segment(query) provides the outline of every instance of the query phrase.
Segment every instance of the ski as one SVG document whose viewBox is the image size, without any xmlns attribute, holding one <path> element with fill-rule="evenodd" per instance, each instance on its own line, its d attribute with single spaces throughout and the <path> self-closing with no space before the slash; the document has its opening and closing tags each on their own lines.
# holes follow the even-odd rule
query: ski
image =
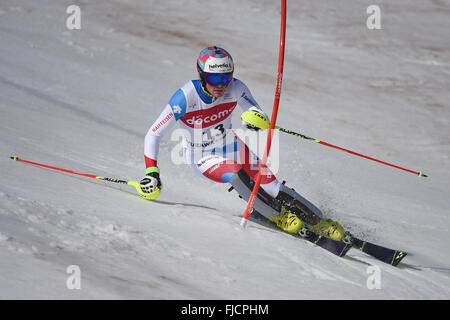
<svg viewBox="0 0 450 320">
<path fill-rule="evenodd" d="M 351 241 L 354 247 L 367 254 L 385 263 L 389 264 L 396 267 L 407 254 L 407 252 L 388 248 L 378 245 L 372 243 L 368 241 L 361 240 L 350 235 Z"/>
<path fill-rule="evenodd" d="M 312 231 L 306 227 L 299 231 L 299 236 L 304 239 L 332 253 L 340 257 L 345 256 L 352 246 L 352 243 L 347 242 L 343 241 L 337 241 L 326 237 Z"/>
<path fill-rule="evenodd" d="M 344 257 L 349 250 L 352 246 L 352 243 L 348 241 L 336 241 L 332 239 L 326 237 L 314 232 L 305 225 L 299 232 L 298 234 L 288 234 L 299 239 L 306 240 L 311 243 L 324 249 L 340 257 Z M 255 210 L 250 217 L 251 221 L 260 225 L 277 231 L 278 232 L 284 232 L 276 226 L 276 224 L 270 221 Z"/>
</svg>

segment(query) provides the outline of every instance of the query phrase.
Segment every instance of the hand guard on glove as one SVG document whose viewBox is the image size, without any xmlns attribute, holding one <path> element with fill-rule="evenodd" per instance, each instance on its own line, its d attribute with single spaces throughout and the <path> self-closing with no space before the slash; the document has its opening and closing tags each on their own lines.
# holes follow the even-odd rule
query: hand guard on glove
<svg viewBox="0 0 450 320">
<path fill-rule="evenodd" d="M 156 191 L 157 191 L 157 187 L 160 191 L 162 187 L 161 181 L 159 175 L 159 169 L 156 167 L 149 167 L 151 168 L 147 168 L 146 172 L 147 172 L 146 176 L 140 181 L 140 185 L 141 189 L 144 193 L 150 194 Z"/>
<path fill-rule="evenodd" d="M 250 109 L 249 111 L 245 112 L 241 115 L 242 123 L 246 128 L 254 131 L 258 131 L 262 128 L 256 125 L 254 125 L 264 120 L 264 125 L 267 120 L 266 116 L 260 112 L 256 110 L 252 110 Z"/>
</svg>

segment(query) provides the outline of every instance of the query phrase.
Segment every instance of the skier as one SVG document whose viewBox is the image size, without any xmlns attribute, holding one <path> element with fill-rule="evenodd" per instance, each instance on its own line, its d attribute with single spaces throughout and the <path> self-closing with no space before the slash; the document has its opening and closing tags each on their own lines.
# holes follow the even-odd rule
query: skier
<svg viewBox="0 0 450 320">
<path fill-rule="evenodd" d="M 242 140 L 232 130 L 231 115 L 237 104 L 249 117 L 268 117 L 253 98 L 247 86 L 241 81 L 233 77 L 234 65 L 231 55 L 223 48 L 212 46 L 202 50 L 197 60 L 198 80 L 189 81 L 174 94 L 158 118 L 150 128 L 145 137 L 145 155 L 146 175 L 140 182 L 142 197 L 156 200 L 162 187 L 159 168 L 157 162 L 160 139 L 178 123 L 184 132 L 183 149 L 186 160 L 197 174 L 212 181 L 231 184 L 241 197 L 248 201 L 259 169 L 260 161 Z M 307 226 L 314 231 L 335 240 L 342 240 L 345 231 L 339 223 L 330 219 L 324 219 L 320 210 L 292 189 L 279 182 L 273 173 L 268 168 L 262 177 L 258 195 L 253 207 L 256 212 L 273 222 L 284 231 L 295 234 Z M 248 123 L 244 123 L 248 129 L 256 130 L 260 129 Z"/>
</svg>

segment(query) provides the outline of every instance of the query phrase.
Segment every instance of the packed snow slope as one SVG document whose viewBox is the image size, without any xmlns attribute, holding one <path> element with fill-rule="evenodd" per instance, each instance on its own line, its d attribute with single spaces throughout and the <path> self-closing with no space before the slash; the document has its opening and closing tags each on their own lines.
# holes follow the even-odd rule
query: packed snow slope
<svg viewBox="0 0 450 320">
<path fill-rule="evenodd" d="M 226 186 L 198 178 L 186 165 L 173 163 L 172 154 L 180 140 L 167 135 L 161 145 L 159 161 L 164 188 L 159 199 L 153 203 L 140 198 L 133 188 L 10 161 L 11 155 L 68 169 L 109 177 L 137 180 L 144 175 L 143 143 L 145 134 L 173 93 L 188 80 L 197 78 L 195 60 L 200 50 L 211 44 L 226 47 L 235 59 L 235 76 L 246 83 L 261 106 L 270 114 L 273 104 L 278 56 L 280 5 L 277 1 L 168 1 L 126 0 L 76 1 L 81 9 L 81 30 L 66 29 L 68 1 L 1 0 L 0 7 L 0 299 L 450 299 L 450 105 L 450 4 L 449 0 L 421 1 L 377 1 L 381 9 L 381 30 L 369 30 L 366 25 L 368 1 L 288 1 L 286 63 L 277 125 L 368 155 L 428 174 L 427 179 L 288 135 L 279 135 L 280 163 L 277 176 L 355 234 L 379 244 L 410 252 L 398 269 L 351 249 L 347 258 L 339 258 L 304 241 L 250 222 L 246 231 L 238 225 L 246 203 Z M 67 268 L 72 265 L 80 266 L 81 289 L 69 290 Z M 369 265 L 380 267 L 380 289 L 368 290 Z M 232 121 L 240 126 L 238 108 Z"/>
</svg>

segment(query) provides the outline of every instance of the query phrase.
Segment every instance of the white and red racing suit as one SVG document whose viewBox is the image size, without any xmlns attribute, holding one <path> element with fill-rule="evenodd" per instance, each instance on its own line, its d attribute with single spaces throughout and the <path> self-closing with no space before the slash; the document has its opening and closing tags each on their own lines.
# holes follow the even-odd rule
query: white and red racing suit
<svg viewBox="0 0 450 320">
<path fill-rule="evenodd" d="M 189 81 L 174 94 L 158 118 L 151 127 L 145 137 L 145 159 L 146 167 L 156 167 L 160 142 L 161 138 L 178 123 L 183 133 L 183 148 L 185 159 L 192 169 L 201 176 L 217 182 L 227 183 L 233 175 L 242 168 L 255 180 L 258 172 L 260 161 L 241 139 L 231 130 L 232 126 L 231 115 L 238 104 L 243 111 L 252 110 L 261 112 L 268 118 L 256 102 L 245 84 L 241 81 L 234 78 L 227 87 L 224 95 L 218 98 L 213 97 L 204 90 L 199 79 Z M 266 170 L 261 180 L 261 187 L 275 198 L 279 192 L 280 184 L 272 172 Z"/>
</svg>

